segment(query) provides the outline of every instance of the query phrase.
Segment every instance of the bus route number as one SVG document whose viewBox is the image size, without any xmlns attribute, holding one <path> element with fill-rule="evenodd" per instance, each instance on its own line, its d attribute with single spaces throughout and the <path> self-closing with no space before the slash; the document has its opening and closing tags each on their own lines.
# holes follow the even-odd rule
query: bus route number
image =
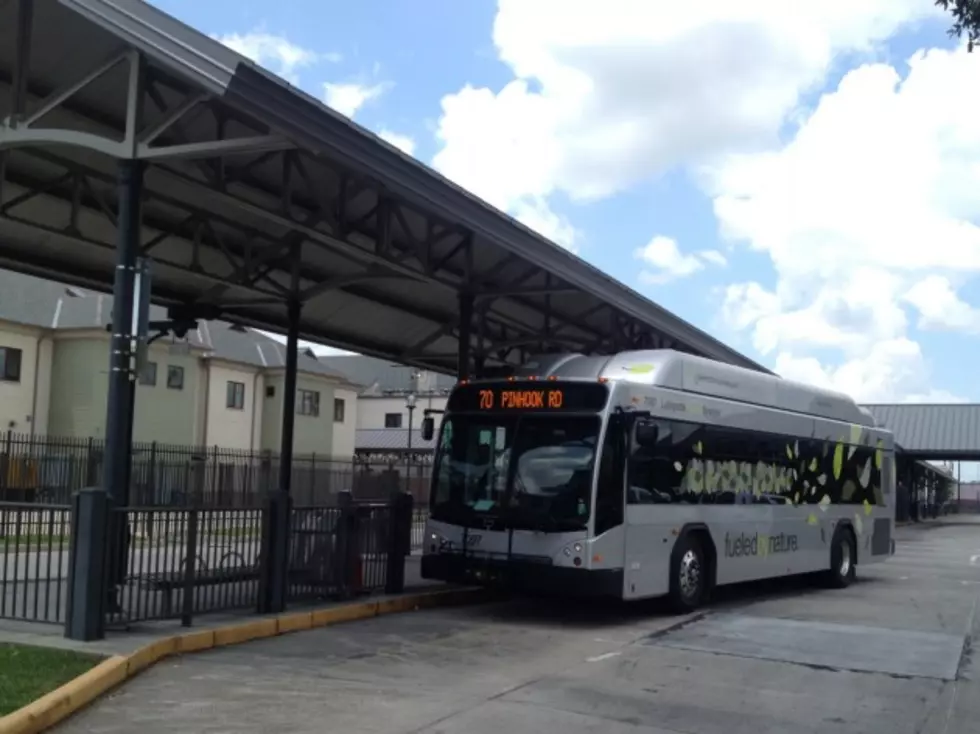
<svg viewBox="0 0 980 734">
<path fill-rule="evenodd" d="M 479 390 L 479 406 L 481 410 L 492 410 L 494 405 L 494 395 L 492 390 L 484 389 Z"/>
</svg>

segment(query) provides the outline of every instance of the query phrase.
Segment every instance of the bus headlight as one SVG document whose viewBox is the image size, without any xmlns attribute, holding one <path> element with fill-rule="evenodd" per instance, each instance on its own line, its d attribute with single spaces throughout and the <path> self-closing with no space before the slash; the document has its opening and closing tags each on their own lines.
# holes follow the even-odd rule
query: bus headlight
<svg viewBox="0 0 980 734">
<path fill-rule="evenodd" d="M 577 542 L 573 544 L 573 549 L 575 553 L 581 553 L 583 549 L 583 547 L 581 543 Z"/>
</svg>

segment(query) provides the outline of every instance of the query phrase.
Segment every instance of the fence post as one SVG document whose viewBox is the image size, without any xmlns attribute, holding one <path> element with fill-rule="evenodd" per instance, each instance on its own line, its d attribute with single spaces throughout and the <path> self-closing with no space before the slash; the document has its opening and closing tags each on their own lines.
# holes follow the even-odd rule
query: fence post
<svg viewBox="0 0 980 734">
<path fill-rule="evenodd" d="M 12 443 L 12 432 L 8 430 L 4 436 L 4 445 L 3 452 L 0 456 L 0 490 L 3 490 L 3 494 L 0 494 L 0 498 L 8 499 L 6 496 L 6 491 L 8 488 L 8 482 L 9 468 L 11 463 Z"/>
<path fill-rule="evenodd" d="M 359 560 L 355 554 L 359 550 L 356 543 L 357 537 L 357 518 L 352 493 L 348 490 L 343 490 L 337 493 L 337 505 L 339 512 L 336 528 L 334 561 L 335 567 L 334 577 L 337 583 L 337 596 L 341 599 L 349 598 L 350 594 L 355 559 Z"/>
<path fill-rule="evenodd" d="M 392 496 L 389 506 L 389 521 L 387 545 L 387 563 L 385 592 L 389 594 L 395 594 L 403 592 L 405 587 L 405 573 L 406 557 L 411 553 L 411 542 L 413 518 L 413 497 L 410 493 L 398 492 Z"/>
<path fill-rule="evenodd" d="M 316 455 L 314 451 L 310 457 L 309 484 L 309 500 L 311 505 L 316 505 L 319 501 L 317 497 L 316 459 Z"/>
<path fill-rule="evenodd" d="M 96 469 L 95 451 L 94 438 L 89 436 L 86 449 L 86 460 L 85 482 L 88 487 L 99 485 L 100 481 Z"/>
<path fill-rule="evenodd" d="M 187 539 L 185 560 L 187 564 L 183 570 L 183 584 L 181 622 L 182 626 L 191 627 L 193 615 L 194 585 L 196 569 L 198 538 L 199 510 L 195 508 L 188 513 Z"/>
<path fill-rule="evenodd" d="M 157 441 L 152 441 L 150 448 L 148 492 L 151 499 L 151 503 L 155 505 L 160 503 L 160 499 L 157 495 L 156 486 L 157 488 L 157 470 L 156 466 L 157 458 Z"/>
<path fill-rule="evenodd" d="M 292 498 L 288 493 L 277 490 L 269 493 L 263 517 L 260 576 L 259 613 L 265 614 L 282 612 L 286 607 L 288 592 L 289 558 L 289 529 L 292 506 Z"/>
<path fill-rule="evenodd" d="M 105 635 L 105 611 L 107 575 L 106 541 L 110 514 L 108 497 L 104 489 L 99 487 L 88 487 L 80 490 L 73 495 L 67 594 L 67 607 L 65 636 L 70 639 L 84 641 L 103 639 Z"/>
</svg>

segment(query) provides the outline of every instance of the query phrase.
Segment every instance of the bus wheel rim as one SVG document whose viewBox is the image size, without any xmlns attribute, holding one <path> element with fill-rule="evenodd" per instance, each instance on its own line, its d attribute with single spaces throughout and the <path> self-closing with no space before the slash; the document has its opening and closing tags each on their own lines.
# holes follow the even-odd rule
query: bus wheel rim
<svg viewBox="0 0 980 734">
<path fill-rule="evenodd" d="M 841 545 L 841 551 L 840 574 L 843 577 L 848 576 L 851 568 L 851 550 L 849 540 L 843 539 Z"/>
<path fill-rule="evenodd" d="M 699 591 L 700 585 L 700 562 L 693 550 L 688 550 L 681 559 L 679 584 L 682 594 L 687 598 L 691 598 Z"/>
</svg>

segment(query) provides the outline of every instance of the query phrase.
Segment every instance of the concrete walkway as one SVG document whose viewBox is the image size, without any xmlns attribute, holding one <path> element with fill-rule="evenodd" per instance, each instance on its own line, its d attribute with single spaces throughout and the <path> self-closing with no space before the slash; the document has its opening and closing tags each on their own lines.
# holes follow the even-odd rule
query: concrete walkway
<svg viewBox="0 0 980 734">
<path fill-rule="evenodd" d="M 106 639 L 88 643 L 65 639 L 62 625 L 0 619 L 0 642 L 6 642 L 78 650 L 108 655 L 118 654 L 123 655 L 128 654 L 155 640 L 188 631 L 212 629 L 232 624 L 259 618 L 250 608 L 236 611 L 195 616 L 192 628 L 181 627 L 179 621 L 173 620 L 139 623 L 124 631 L 109 629 Z M 406 592 L 442 588 L 443 584 L 424 581 L 420 574 L 420 556 L 413 556 L 406 559 Z M 345 602 L 315 604 L 315 608 L 321 609 L 339 605 Z M 313 605 L 292 605 L 289 611 L 300 611 Z M 373 600 L 387 598 L 383 595 L 373 595 L 368 598 Z"/>
<path fill-rule="evenodd" d="M 980 716 L 980 664 L 963 653 L 968 635 L 977 634 L 977 606 L 980 583 L 980 524 L 970 517 L 901 529 L 898 555 L 887 564 L 861 569 L 860 582 L 843 591 L 819 590 L 806 580 L 753 585 L 723 592 L 705 616 L 679 621 L 660 612 L 656 605 L 624 606 L 519 601 L 389 616 L 165 661 L 59 728 L 61 733 L 170 732 L 375 732 L 393 734 L 498 734 L 502 731 L 554 733 L 795 734 L 975 734 Z"/>
</svg>

